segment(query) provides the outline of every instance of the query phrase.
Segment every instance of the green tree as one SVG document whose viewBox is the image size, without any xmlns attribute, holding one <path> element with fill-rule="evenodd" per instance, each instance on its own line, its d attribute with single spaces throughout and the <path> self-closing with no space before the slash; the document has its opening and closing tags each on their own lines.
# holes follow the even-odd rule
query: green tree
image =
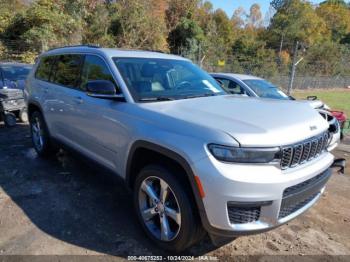
<svg viewBox="0 0 350 262">
<path fill-rule="evenodd" d="M 171 52 L 177 54 L 184 55 L 190 57 L 194 59 L 199 47 L 199 43 L 203 41 L 203 31 L 196 21 L 190 18 L 183 18 L 178 24 L 175 29 L 170 32 L 168 38 L 169 47 Z"/>
<path fill-rule="evenodd" d="M 189 16 L 193 17 L 192 15 L 194 14 L 198 7 L 200 1 L 198 0 L 167 0 L 167 4 L 168 6 L 165 12 L 166 16 L 166 21 L 167 27 L 170 32 L 173 31 L 184 18 L 188 18 Z"/>
<path fill-rule="evenodd" d="M 321 4 L 316 10 L 317 14 L 322 18 L 323 18 L 326 24 L 328 30 L 331 32 L 332 40 L 338 42 L 343 38 L 344 38 L 346 34 L 350 33 L 350 10 L 343 1 L 328 1 Z M 340 2 L 345 4 L 338 3 Z"/>
<path fill-rule="evenodd" d="M 325 21 L 317 15 L 314 9 L 310 3 L 299 0 L 291 0 L 283 2 L 273 17 L 267 31 L 270 46 L 282 50 L 285 45 L 291 52 L 294 45 L 295 41 L 301 42 L 305 45 L 309 46 L 327 37 L 327 30 Z"/>
<path fill-rule="evenodd" d="M 111 8 L 115 14 L 112 18 L 112 24 L 111 31 L 114 32 L 114 36 L 119 47 L 154 50 L 167 50 L 168 48 L 166 40 L 167 32 L 164 16 L 159 16 L 157 11 L 160 6 L 160 2 L 156 0 L 151 0 L 151 2 L 147 2 L 142 0 L 135 0 L 131 1 L 125 0 L 120 0 L 113 4 Z"/>
</svg>

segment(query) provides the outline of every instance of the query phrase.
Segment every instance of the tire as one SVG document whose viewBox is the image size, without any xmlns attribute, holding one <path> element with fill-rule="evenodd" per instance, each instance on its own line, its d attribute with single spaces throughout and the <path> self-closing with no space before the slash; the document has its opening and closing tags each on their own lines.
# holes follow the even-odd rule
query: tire
<svg viewBox="0 0 350 262">
<path fill-rule="evenodd" d="M 134 186 L 134 207 L 138 218 L 147 236 L 154 241 L 157 245 L 163 249 L 177 253 L 186 250 L 189 246 L 194 244 L 199 241 L 203 231 L 201 223 L 196 214 L 196 208 L 189 195 L 189 194 L 171 172 L 159 165 L 149 165 L 142 169 L 137 176 Z M 168 188 L 167 198 L 163 202 L 161 196 L 161 188 Z M 162 228 L 168 228 L 168 235 L 165 233 L 167 230 L 162 230 Z M 155 196 L 153 199 L 149 196 Z M 141 212 L 146 210 L 149 212 Z M 157 199 L 157 201 L 152 200 Z"/>
<path fill-rule="evenodd" d="M 44 157 L 46 157 L 52 155 L 53 151 L 53 147 L 51 144 L 50 137 L 47 126 L 44 119 L 42 115 L 39 111 L 36 111 L 31 114 L 30 119 L 30 127 L 33 146 L 39 156 Z"/>
<path fill-rule="evenodd" d="M 24 108 L 21 110 L 20 111 L 18 115 L 19 118 L 22 123 L 27 123 L 28 121 L 28 115 L 27 110 L 28 109 Z"/>
<path fill-rule="evenodd" d="M 4 122 L 7 127 L 14 127 L 16 124 L 16 115 L 13 113 L 5 113 L 4 116 Z"/>
</svg>

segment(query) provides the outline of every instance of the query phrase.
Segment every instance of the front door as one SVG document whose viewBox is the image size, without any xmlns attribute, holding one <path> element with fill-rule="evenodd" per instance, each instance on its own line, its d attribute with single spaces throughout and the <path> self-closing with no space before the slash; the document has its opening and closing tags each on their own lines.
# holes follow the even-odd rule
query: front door
<svg viewBox="0 0 350 262">
<path fill-rule="evenodd" d="M 121 120 L 127 116 L 123 113 L 127 103 L 114 100 L 97 98 L 87 95 L 85 88 L 87 82 L 95 80 L 109 80 L 114 84 L 117 91 L 119 90 L 110 70 L 108 65 L 102 57 L 95 55 L 86 55 L 81 75 L 80 87 L 80 102 L 75 104 L 74 110 L 77 117 L 76 126 L 76 131 L 79 136 L 76 139 L 80 146 L 84 148 L 86 154 L 109 168 L 118 171 L 117 160 L 120 149 L 128 139 L 127 140 L 128 133 Z"/>
</svg>

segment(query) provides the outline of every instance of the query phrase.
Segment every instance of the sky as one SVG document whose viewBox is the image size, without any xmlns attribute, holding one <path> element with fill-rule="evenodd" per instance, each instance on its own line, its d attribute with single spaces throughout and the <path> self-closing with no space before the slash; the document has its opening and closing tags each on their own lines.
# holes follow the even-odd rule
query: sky
<svg viewBox="0 0 350 262">
<path fill-rule="evenodd" d="M 248 12 L 252 4 L 256 3 L 260 5 L 262 12 L 263 15 L 265 15 L 269 8 L 270 1 L 268 0 L 210 0 L 210 1 L 213 5 L 215 9 L 219 8 L 223 9 L 227 13 L 229 17 L 231 17 L 235 9 L 241 6 Z M 313 0 L 311 2 L 316 4 L 325 0 Z"/>
</svg>

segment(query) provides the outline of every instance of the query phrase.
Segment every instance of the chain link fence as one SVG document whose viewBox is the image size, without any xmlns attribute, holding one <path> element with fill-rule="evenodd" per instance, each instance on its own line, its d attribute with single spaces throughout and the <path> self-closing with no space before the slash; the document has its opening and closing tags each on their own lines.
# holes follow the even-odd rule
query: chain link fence
<svg viewBox="0 0 350 262">
<path fill-rule="evenodd" d="M 287 89 L 290 79 L 290 64 L 281 65 L 276 57 L 270 57 L 262 59 L 257 62 L 244 60 L 239 57 L 228 57 L 224 59 L 211 60 L 204 55 L 195 53 L 191 53 L 180 52 L 181 55 L 190 59 L 209 72 L 221 72 L 253 75 L 264 78 L 285 90 Z M 324 68 L 323 64 L 316 61 L 310 67 L 300 66 L 297 67 L 296 77 L 294 78 L 293 89 L 313 89 L 346 88 L 350 88 L 350 73 L 347 75 L 342 74 L 332 75 L 320 75 Z M 34 48 L 28 43 L 22 41 L 0 40 L 0 61 L 15 61 L 29 63 L 34 63 L 35 59 L 39 54 L 38 48 Z M 341 64 L 336 66 L 350 69 L 350 61 L 347 61 L 347 64 Z"/>
<path fill-rule="evenodd" d="M 287 90 L 290 80 L 290 71 L 291 65 L 279 66 L 277 62 L 269 60 L 262 61 L 257 64 L 252 63 L 248 61 L 233 61 L 224 62 L 219 60 L 215 65 L 197 62 L 201 67 L 209 72 L 231 73 L 252 75 L 264 78 L 285 90 Z M 350 74 L 322 75 L 321 65 L 319 72 L 317 69 L 318 62 L 315 60 L 312 70 L 304 67 L 297 68 L 293 83 L 293 89 L 321 89 L 344 88 L 350 88 Z M 344 65 L 346 68 L 348 65 Z"/>
</svg>

